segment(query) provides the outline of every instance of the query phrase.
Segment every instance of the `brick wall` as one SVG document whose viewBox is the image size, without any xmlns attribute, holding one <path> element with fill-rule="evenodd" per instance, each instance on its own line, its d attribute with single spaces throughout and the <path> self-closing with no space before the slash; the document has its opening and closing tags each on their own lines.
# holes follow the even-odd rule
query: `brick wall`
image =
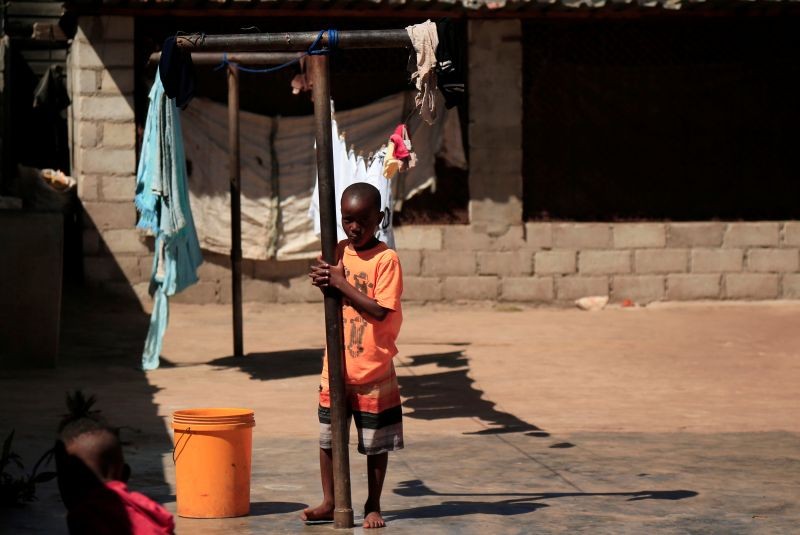
<svg viewBox="0 0 800 535">
<path fill-rule="evenodd" d="M 553 303 L 566 302 L 588 295 L 609 295 L 614 302 L 629 299 L 642 303 L 663 300 L 726 299 L 772 299 L 800 297 L 800 222 L 704 223 L 586 223 L 530 223 L 510 228 L 506 234 L 496 236 L 475 232 L 474 227 L 410 227 L 402 229 L 397 239 L 406 277 L 406 298 L 413 301 L 468 300 L 472 299 Z"/>
<path fill-rule="evenodd" d="M 78 192 L 85 211 L 83 237 L 85 277 L 89 285 L 120 294 L 145 293 L 150 269 L 151 251 L 140 232 L 135 229 L 136 213 L 132 202 L 135 185 L 136 159 L 133 93 L 134 89 L 134 20 L 130 17 L 103 17 L 80 17 L 78 31 L 70 50 L 68 61 L 68 76 L 72 97 L 71 124 L 73 172 L 78 181 Z"/>
</svg>

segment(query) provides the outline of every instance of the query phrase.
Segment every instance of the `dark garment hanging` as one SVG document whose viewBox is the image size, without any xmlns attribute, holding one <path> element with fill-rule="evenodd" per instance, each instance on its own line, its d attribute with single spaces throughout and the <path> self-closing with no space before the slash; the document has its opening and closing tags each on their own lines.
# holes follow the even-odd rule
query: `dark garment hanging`
<svg viewBox="0 0 800 535">
<path fill-rule="evenodd" d="M 58 113 L 65 109 L 70 105 L 70 101 L 66 86 L 66 76 L 63 69 L 60 65 L 52 65 L 48 69 L 39 82 L 34 92 L 34 97 L 33 108 L 39 108 Z"/>
<path fill-rule="evenodd" d="M 176 105 L 181 109 L 185 109 L 193 97 L 196 83 L 191 53 L 178 47 L 175 36 L 166 39 L 163 44 L 159 66 L 159 71 L 164 90 L 168 97 L 176 99 Z"/>
<path fill-rule="evenodd" d="M 456 27 L 450 19 L 445 19 L 436 23 L 439 42 L 436 51 L 438 83 L 438 87 L 445 100 L 446 108 L 450 109 L 462 102 L 465 92 L 465 75 L 466 69 L 463 43 L 459 40 Z"/>
<path fill-rule="evenodd" d="M 19 163 L 35 167 L 59 169 L 69 174 L 69 143 L 66 111 L 71 103 L 66 86 L 66 73 L 61 65 L 51 65 L 37 83 L 32 96 L 28 93 L 25 104 L 24 120 L 20 122 L 15 120 L 16 125 L 24 124 L 20 134 L 23 146 L 19 154 Z"/>
</svg>

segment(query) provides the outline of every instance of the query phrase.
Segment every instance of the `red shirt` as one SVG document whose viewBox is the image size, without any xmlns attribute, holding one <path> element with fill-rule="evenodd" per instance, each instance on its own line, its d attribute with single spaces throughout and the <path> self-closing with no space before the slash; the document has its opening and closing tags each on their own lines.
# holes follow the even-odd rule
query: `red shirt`
<svg viewBox="0 0 800 535">
<path fill-rule="evenodd" d="M 141 493 L 129 491 L 124 483 L 119 481 L 110 481 L 92 491 L 78 506 L 69 511 L 68 522 L 71 533 L 82 533 L 96 535 L 173 535 L 175 527 L 172 515 L 162 506 Z"/>
</svg>

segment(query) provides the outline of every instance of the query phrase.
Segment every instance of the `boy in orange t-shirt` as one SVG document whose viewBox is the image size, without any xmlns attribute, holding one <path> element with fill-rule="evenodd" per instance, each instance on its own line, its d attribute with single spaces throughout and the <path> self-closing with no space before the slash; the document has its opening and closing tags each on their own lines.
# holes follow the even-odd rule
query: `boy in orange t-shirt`
<svg viewBox="0 0 800 535">
<path fill-rule="evenodd" d="M 401 267 L 396 253 L 374 237 L 383 216 L 380 207 L 380 192 L 368 183 L 354 183 L 343 191 L 341 203 L 342 225 L 348 237 L 337 246 L 337 266 L 327 264 L 321 261 L 310 269 L 312 284 L 320 288 L 334 288 L 343 295 L 344 341 L 346 396 L 358 433 L 358 451 L 367 456 L 369 494 L 365 507 L 363 528 L 376 528 L 385 526 L 380 509 L 380 497 L 388 463 L 388 452 L 403 449 L 402 414 L 398 384 L 392 360 L 397 353 L 396 341 L 402 322 L 401 296 L 403 287 Z M 304 510 L 300 518 L 308 522 L 332 520 L 334 508 L 330 421 L 330 397 L 328 383 L 327 357 L 323 361 L 319 401 L 320 441 L 320 466 L 324 500 L 318 507 Z"/>
</svg>

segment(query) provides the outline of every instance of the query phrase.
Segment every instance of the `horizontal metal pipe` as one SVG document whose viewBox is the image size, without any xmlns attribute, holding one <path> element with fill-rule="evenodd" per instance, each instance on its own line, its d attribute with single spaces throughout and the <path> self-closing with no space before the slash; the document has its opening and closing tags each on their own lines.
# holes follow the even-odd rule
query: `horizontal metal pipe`
<svg viewBox="0 0 800 535">
<path fill-rule="evenodd" d="M 236 52 L 227 54 L 227 61 L 243 65 L 278 65 L 289 62 L 302 56 L 302 54 L 297 52 Z M 194 64 L 201 65 L 215 65 L 220 64 L 223 60 L 223 52 L 192 52 L 192 60 Z M 150 56 L 149 63 L 154 65 L 160 61 L 161 53 L 156 51 Z"/>
<path fill-rule="evenodd" d="M 231 34 L 207 35 L 194 34 L 177 36 L 177 45 L 185 49 L 209 51 L 306 51 L 316 39 L 319 32 L 315 31 L 303 32 Z M 387 30 L 350 30 L 338 32 L 338 48 L 345 49 L 374 48 L 398 48 L 411 47 L 410 39 L 405 29 L 391 29 Z M 328 46 L 328 33 L 325 32 L 318 46 Z"/>
</svg>

